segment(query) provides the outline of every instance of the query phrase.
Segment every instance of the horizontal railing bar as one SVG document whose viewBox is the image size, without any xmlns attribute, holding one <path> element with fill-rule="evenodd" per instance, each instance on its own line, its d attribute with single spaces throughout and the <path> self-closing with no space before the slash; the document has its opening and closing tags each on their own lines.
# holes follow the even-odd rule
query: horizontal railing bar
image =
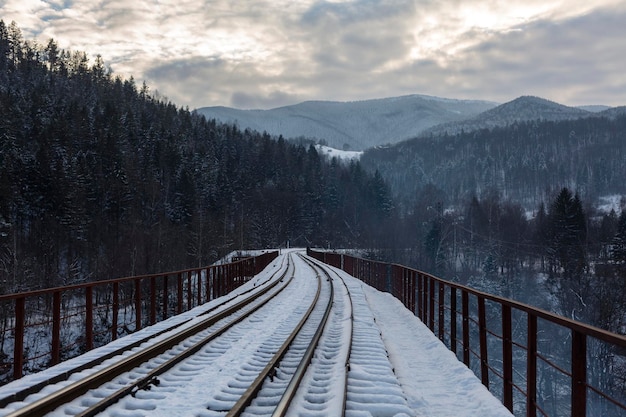
<svg viewBox="0 0 626 417">
<path fill-rule="evenodd" d="M 535 409 L 539 411 L 544 417 L 550 417 L 542 408 L 542 407 L 535 403 Z"/>
<path fill-rule="evenodd" d="M 175 311 L 179 313 L 194 306 L 226 294 L 259 272 L 278 256 L 279 251 L 271 251 L 228 264 L 216 265 L 166 272 L 96 281 L 11 294 L 0 295 L 0 303 L 9 308 L 14 305 L 14 317 L 8 319 L 2 334 L 3 338 L 9 331 L 14 340 L 12 354 L 5 362 L 14 369 L 11 376 L 3 376 L 2 383 L 21 378 L 25 371 L 33 372 L 59 362 L 61 353 L 69 358 L 80 354 L 75 348 L 94 349 L 96 342 L 95 337 L 102 340 L 96 344 L 104 343 L 110 333 L 112 341 L 118 337 L 118 328 L 130 334 L 146 325 L 166 318 Z M 48 326 L 52 330 L 32 352 L 24 344 L 28 330 Z M 71 341 L 59 339 L 60 329 L 84 316 L 83 333 Z M 98 322 L 96 327 L 94 322 L 103 312 L 108 315 L 110 310 L 112 315 L 110 324 Z M 177 305 L 169 306 L 170 295 L 175 293 L 178 288 Z M 186 286 L 187 304 L 183 299 L 182 276 L 187 278 Z M 192 275 L 197 275 L 197 285 L 191 286 Z M 126 308 L 135 313 L 126 316 Z M 149 283 L 150 295 L 144 294 Z M 44 364 L 42 359 L 47 357 L 51 359 Z"/>
<path fill-rule="evenodd" d="M 542 360 L 541 372 L 558 372 L 557 378 L 568 379 L 569 383 L 559 384 L 565 395 L 568 391 L 571 399 L 570 408 L 573 416 L 587 417 L 590 404 L 586 397 L 587 388 L 604 400 L 626 411 L 626 406 L 599 388 L 591 386 L 587 376 L 587 347 L 589 337 L 610 344 L 612 349 L 626 349 L 626 335 L 614 333 L 516 301 L 508 299 L 438 278 L 424 272 L 399 265 L 367 260 L 346 255 L 336 256 L 332 259 L 347 272 L 368 283 L 374 282 L 371 277 L 371 271 L 382 271 L 382 281 L 386 281 L 384 271 L 387 270 L 387 286 L 378 290 L 391 291 L 405 305 L 411 305 L 413 311 L 435 335 L 439 335 L 444 342 L 449 338 L 451 349 L 457 355 L 462 351 L 464 363 L 480 376 L 484 385 L 489 389 L 489 370 L 503 381 L 502 396 L 504 405 L 513 412 L 513 388 L 525 397 L 526 416 L 549 415 L 538 404 L 538 360 Z M 572 333 L 568 354 L 566 345 L 557 356 L 550 357 L 542 355 L 539 348 L 554 338 L 551 332 L 538 341 L 538 337 L 544 332 L 538 332 L 538 319 L 542 320 L 541 327 L 549 323 Z M 513 347 L 521 349 L 525 354 L 525 389 L 519 384 L 513 384 L 513 374 L 521 375 L 513 361 L 514 355 Z M 485 315 L 485 305 L 501 308 L 502 330 L 489 330 Z M 521 325 L 525 319 L 528 332 L 526 341 L 514 340 L 511 327 L 511 312 L 520 318 L 514 322 Z M 491 342 L 495 346 L 500 345 L 502 350 L 502 371 L 492 366 L 501 366 L 497 361 L 489 361 Z M 412 283 L 398 282 L 398 278 L 413 280 L 411 293 L 405 293 Z M 327 252 L 312 252 L 314 256 L 327 259 Z M 460 296 L 461 310 L 456 306 Z M 480 347 L 480 354 L 471 347 Z M 563 359 L 566 363 L 556 364 Z M 458 325 L 461 331 L 457 335 Z"/>
<path fill-rule="evenodd" d="M 626 347 L 626 336 L 617 334 L 561 316 L 555 314 L 539 308 L 531 306 L 527 304 L 508 299 L 484 292 L 459 284 L 441 279 L 424 272 L 410 268 L 397 264 L 390 265 L 396 265 L 423 275 L 437 282 L 482 298 L 504 305 L 508 306 L 535 316 L 544 320 L 552 322 L 587 335 L 622 347 Z"/>
<path fill-rule="evenodd" d="M 596 388 L 588 384 L 585 384 L 587 388 L 599 395 L 614 405 L 615 405 L 624 410 L 626 410 L 626 405 L 620 403 L 616 400 L 614 399 L 610 396 L 600 391 Z"/>
<path fill-rule="evenodd" d="M 68 291 L 87 288 L 87 287 L 100 286 L 116 283 L 132 282 L 133 281 L 160 277 L 166 275 L 175 275 L 180 273 L 197 272 L 201 272 L 207 269 L 222 267 L 224 265 L 233 265 L 250 261 L 250 258 L 245 258 L 229 264 L 215 265 L 211 265 L 198 268 L 192 268 L 180 270 L 161 273 L 149 274 L 116 278 L 89 282 L 58 287 L 54 287 L 17 293 L 0 295 L 0 302 L 17 298 L 26 297 L 31 297 L 41 295 L 45 295 L 51 292 L 60 290 L 64 291 Z"/>
<path fill-rule="evenodd" d="M 500 340 L 503 340 L 503 336 L 492 331 L 488 329 L 486 329 L 487 333 Z"/>
<path fill-rule="evenodd" d="M 554 363 L 549 360 L 549 359 L 538 353 L 537 352 L 536 357 L 542 360 L 542 361 L 556 370 L 567 376 L 571 378 L 572 377 L 572 373 L 563 369 Z"/>
<path fill-rule="evenodd" d="M 520 388 L 517 384 L 512 383 L 511 386 L 514 388 L 521 394 L 525 397 L 529 396 L 528 395 L 527 393 Z"/>
<path fill-rule="evenodd" d="M 512 341 L 513 346 L 517 347 L 524 350 L 524 351 L 528 351 L 528 350 L 527 346 L 523 345 L 513 340 Z"/>
</svg>

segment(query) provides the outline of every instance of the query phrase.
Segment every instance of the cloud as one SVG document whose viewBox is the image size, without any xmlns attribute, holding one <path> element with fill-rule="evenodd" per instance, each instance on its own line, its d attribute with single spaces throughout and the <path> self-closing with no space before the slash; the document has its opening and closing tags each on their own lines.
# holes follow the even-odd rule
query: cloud
<svg viewBox="0 0 626 417">
<path fill-rule="evenodd" d="M 626 61 L 622 55 L 626 6 L 620 0 L 572 0 L 567 2 L 539 0 L 501 2 L 493 0 L 298 0 L 249 0 L 243 3 L 224 0 L 134 0 L 70 1 L 8 0 L 0 4 L 0 15 L 7 22 L 14 20 L 23 28 L 26 37 L 35 36 L 44 42 L 53 37 L 62 48 L 86 51 L 89 56 L 101 55 L 117 74 L 143 80 L 177 104 L 190 106 L 227 105 L 249 108 L 269 108 L 309 99 L 352 100 L 417 93 L 463 98 L 479 98 L 504 101 L 523 94 L 534 94 L 569 104 L 596 103 L 619 105 L 626 95 L 623 71 Z"/>
<path fill-rule="evenodd" d="M 247 92 L 237 91 L 232 94 L 231 106 L 243 109 L 263 109 L 279 107 L 299 101 L 299 97 L 280 91 L 274 91 L 263 94 L 251 94 Z"/>
<path fill-rule="evenodd" d="M 626 9 L 602 9 L 585 15 L 555 21 L 542 20 L 518 26 L 515 30 L 481 43 L 463 52 L 451 63 L 460 78 L 474 80 L 472 87 L 468 89 L 470 94 L 478 94 L 482 91 L 501 101 L 525 94 L 535 94 L 569 104 L 582 104 L 592 102 L 613 105 L 623 104 L 625 76 L 619 69 L 625 62 L 617 56 L 626 34 L 623 24 L 626 18 Z M 612 85 L 618 94 L 605 95 L 593 94 L 594 89 L 610 91 Z"/>
</svg>

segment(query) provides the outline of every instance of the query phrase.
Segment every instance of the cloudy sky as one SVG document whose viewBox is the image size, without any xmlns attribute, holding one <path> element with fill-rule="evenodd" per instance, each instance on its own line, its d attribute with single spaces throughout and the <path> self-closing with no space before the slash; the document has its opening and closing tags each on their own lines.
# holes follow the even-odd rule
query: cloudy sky
<svg viewBox="0 0 626 417">
<path fill-rule="evenodd" d="M 451 98 L 469 98 L 505 102 L 522 95 L 536 95 L 568 105 L 601 104 L 626 105 L 626 0 L 239 0 L 0 0 L 0 16 L 7 24 L 15 20 L 27 38 L 44 42 L 53 37 L 62 48 L 87 52 L 90 57 L 100 54 L 116 75 L 133 76 L 180 106 L 196 107 L 222 105 L 244 108 L 271 108 L 311 99 L 349 101 L 420 93 Z"/>
</svg>

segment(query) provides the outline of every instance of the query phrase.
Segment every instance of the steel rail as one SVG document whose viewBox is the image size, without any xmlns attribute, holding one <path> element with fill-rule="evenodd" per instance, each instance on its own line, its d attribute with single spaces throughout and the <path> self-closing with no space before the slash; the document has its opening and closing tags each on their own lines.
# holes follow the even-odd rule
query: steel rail
<svg viewBox="0 0 626 417">
<path fill-rule="evenodd" d="M 257 396 L 261 389 L 264 382 L 277 367 L 284 356 L 285 356 L 294 340 L 300 332 L 310 317 L 318 302 L 321 292 L 322 284 L 322 280 L 319 274 L 315 274 L 318 280 L 318 287 L 314 298 L 311 304 L 295 328 L 252 383 L 235 404 L 228 412 L 226 417 L 239 417 Z M 332 297 L 330 297 L 327 308 L 328 311 L 332 305 Z M 316 333 L 320 332 L 319 327 Z M 310 344 L 307 351 L 311 348 Z"/>
<path fill-rule="evenodd" d="M 323 267 L 314 264 L 307 259 L 303 258 L 313 269 L 321 270 L 323 274 L 327 276 L 327 280 L 330 284 L 330 292 L 329 301 L 326 307 L 324 314 L 312 339 L 286 389 L 272 415 L 272 417 L 284 417 L 286 414 L 298 388 L 310 363 L 329 318 L 334 299 L 334 289 L 331 276 Z"/>
<path fill-rule="evenodd" d="M 156 377 L 166 372 L 184 360 L 195 354 L 206 345 L 232 328 L 232 327 L 241 322 L 260 309 L 273 299 L 273 297 L 286 288 L 292 278 L 291 276 L 276 293 L 264 300 L 251 310 L 208 335 L 184 351 L 168 360 L 152 370 L 144 376 L 130 384 L 118 390 L 82 412 L 74 416 L 77 417 L 91 417 L 101 412 L 127 395 L 132 394 L 135 389 L 141 389 L 147 387 L 156 381 Z M 288 275 L 288 270 L 287 270 L 281 279 Z"/>
<path fill-rule="evenodd" d="M 289 270 L 289 265 L 281 277 L 259 291 L 216 314 L 203 320 L 198 323 L 147 348 L 128 356 L 117 362 L 69 385 L 53 393 L 8 414 L 4 417 L 34 417 L 43 416 L 48 413 L 82 395 L 89 390 L 100 386 L 114 378 L 133 369 L 138 365 L 166 351 L 192 336 L 202 331 L 251 303 L 268 292 L 284 279 Z M 278 270 L 272 277 L 278 274 Z M 286 282 L 283 288 L 289 283 Z"/>
<path fill-rule="evenodd" d="M 335 274 L 341 281 L 346 290 L 348 297 L 350 308 L 350 329 L 348 339 L 350 342 L 344 365 L 345 373 L 344 393 L 343 396 L 342 411 L 341 415 L 344 416 L 346 411 L 347 398 L 348 390 L 347 391 L 348 383 L 348 376 L 350 368 L 350 361 L 352 350 L 352 342 L 354 318 L 354 310 L 352 301 L 352 297 L 349 289 L 345 281 L 338 272 L 332 269 L 327 269 Z M 309 259 L 320 264 L 325 266 L 328 265 L 312 257 L 307 256 Z"/>
<path fill-rule="evenodd" d="M 6 407 L 10 403 L 24 400 L 27 396 L 38 392 L 48 385 L 55 384 L 68 379 L 72 374 L 86 370 L 95 366 L 107 360 L 140 346 L 148 341 L 171 331 L 191 321 L 194 318 L 189 319 L 158 332 L 147 336 L 127 345 L 75 367 L 64 371 L 56 375 L 24 388 L 0 399 L 0 408 Z M 250 293 L 268 283 L 283 269 L 281 264 L 281 268 L 264 281 L 257 287 L 250 288 L 237 294 L 230 296 L 224 296 L 225 299 L 205 311 L 201 312 L 197 317 L 209 314 L 238 298 Z"/>
</svg>

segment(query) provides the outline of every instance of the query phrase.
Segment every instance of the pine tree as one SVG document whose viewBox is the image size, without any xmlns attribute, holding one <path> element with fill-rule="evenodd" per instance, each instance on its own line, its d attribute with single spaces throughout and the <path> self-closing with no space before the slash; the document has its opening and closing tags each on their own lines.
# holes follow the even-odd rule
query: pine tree
<svg viewBox="0 0 626 417">
<path fill-rule="evenodd" d="M 615 235 L 612 241 L 611 260 L 615 263 L 621 265 L 626 265 L 626 211 L 623 210 L 620 215 L 617 223 L 617 227 Z"/>
<path fill-rule="evenodd" d="M 579 319 L 583 318 L 590 291 L 590 281 L 587 273 L 586 246 L 586 220 L 581 201 L 577 193 L 574 197 L 569 189 L 563 188 L 550 207 L 551 243 L 549 249 L 552 258 L 553 290 L 560 302 L 563 314 Z"/>
</svg>

